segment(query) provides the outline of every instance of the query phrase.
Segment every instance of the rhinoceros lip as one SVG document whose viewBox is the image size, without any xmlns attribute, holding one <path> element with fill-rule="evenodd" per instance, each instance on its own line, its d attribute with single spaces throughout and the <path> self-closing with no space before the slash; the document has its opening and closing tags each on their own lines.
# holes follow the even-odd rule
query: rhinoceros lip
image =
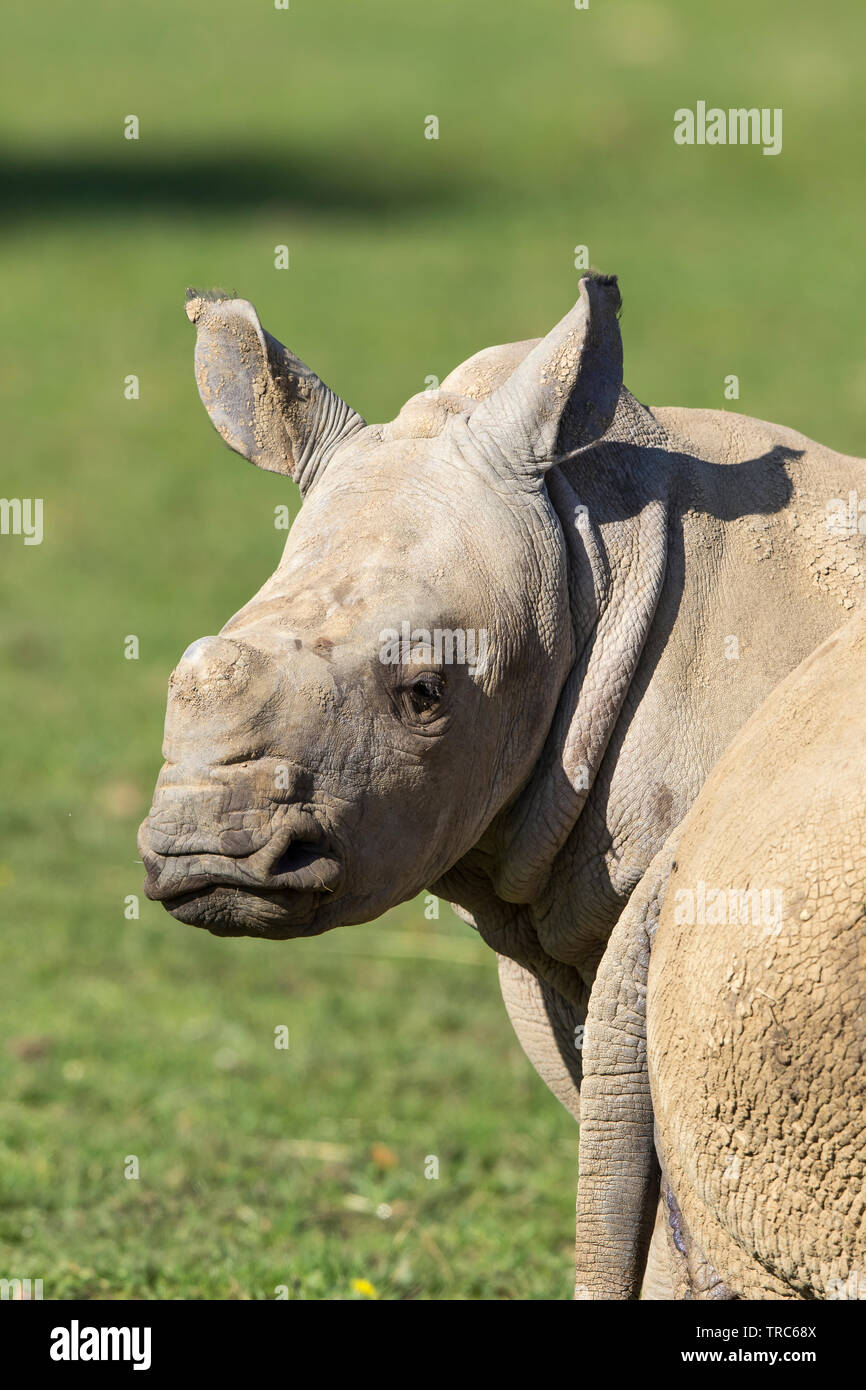
<svg viewBox="0 0 866 1390">
<path fill-rule="evenodd" d="M 209 885 L 162 899 L 162 904 L 172 917 L 185 924 L 205 929 L 218 936 L 251 936 L 272 939 L 284 939 L 317 934 L 323 929 L 315 923 L 317 905 L 322 898 L 331 895 L 313 892 L 300 893 L 276 890 L 255 890 L 240 884 L 213 883 Z"/>
</svg>

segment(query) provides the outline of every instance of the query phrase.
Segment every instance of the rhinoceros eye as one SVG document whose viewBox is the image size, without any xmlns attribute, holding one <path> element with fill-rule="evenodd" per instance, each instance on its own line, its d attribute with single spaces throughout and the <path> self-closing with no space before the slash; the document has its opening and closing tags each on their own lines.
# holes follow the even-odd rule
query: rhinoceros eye
<svg viewBox="0 0 866 1390">
<path fill-rule="evenodd" d="M 420 675 L 403 688 L 402 694 L 405 713 L 411 719 L 417 721 L 425 721 L 435 717 L 439 711 L 444 688 L 444 679 L 436 673 L 427 672 Z"/>
</svg>

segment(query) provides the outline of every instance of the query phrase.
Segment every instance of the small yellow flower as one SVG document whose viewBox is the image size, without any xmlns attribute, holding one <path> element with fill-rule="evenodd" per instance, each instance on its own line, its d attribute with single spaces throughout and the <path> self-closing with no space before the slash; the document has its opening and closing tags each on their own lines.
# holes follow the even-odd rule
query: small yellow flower
<svg viewBox="0 0 866 1390">
<path fill-rule="evenodd" d="M 352 1279 L 351 1286 L 354 1292 L 365 1298 L 372 1299 L 378 1299 L 378 1294 L 373 1284 L 368 1279 Z"/>
</svg>

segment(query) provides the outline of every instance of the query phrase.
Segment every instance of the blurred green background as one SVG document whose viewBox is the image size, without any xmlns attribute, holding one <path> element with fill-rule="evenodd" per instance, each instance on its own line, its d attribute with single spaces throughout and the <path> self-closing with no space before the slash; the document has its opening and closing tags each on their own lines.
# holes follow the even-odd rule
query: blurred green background
<svg viewBox="0 0 866 1390">
<path fill-rule="evenodd" d="M 277 1285 L 299 1298 L 569 1298 L 577 1131 L 523 1059 L 499 1000 L 493 956 L 445 906 L 429 921 L 419 899 L 375 923 L 301 943 L 226 942 L 178 925 L 142 897 L 139 920 L 124 918 L 125 897 L 142 892 L 134 838 L 158 768 L 166 676 L 193 637 L 216 631 L 273 570 L 285 537 L 273 527 L 274 506 L 297 501 L 292 485 L 252 469 L 220 446 L 196 397 L 185 286 L 229 287 L 254 300 L 265 323 L 370 420 L 390 419 L 404 399 L 481 347 L 545 332 L 576 299 L 575 245 L 622 279 L 627 384 L 643 401 L 722 407 L 725 375 L 739 375 L 741 412 L 783 421 L 843 451 L 866 453 L 863 88 L 866 12 L 859 1 L 696 4 L 683 0 L 593 0 L 586 12 L 563 0 L 402 5 L 393 0 L 292 0 L 289 11 L 225 0 L 154 0 L 142 5 L 48 3 L 7 13 L 0 98 L 2 494 L 45 498 L 44 544 L 0 536 L 2 700 L 0 1276 L 43 1278 L 45 1297 L 273 1298 Z M 771 159 L 756 148 L 677 148 L 672 139 L 674 109 L 696 103 L 784 108 L 784 153 Z M 276 245 L 290 247 L 290 269 L 274 269 Z M 138 142 L 122 137 L 128 114 L 141 122 Z M 139 637 L 140 659 L 123 659 L 128 634 Z M 289 1051 L 273 1048 L 276 1026 L 289 1028 Z M 439 141 L 423 138 L 429 114 L 440 118 Z M 124 1178 L 126 1155 L 139 1157 L 140 1179 Z M 140 378 L 140 399 L 124 399 L 129 374 Z M 439 1157 L 439 1179 L 424 1178 L 427 1155 Z"/>
</svg>

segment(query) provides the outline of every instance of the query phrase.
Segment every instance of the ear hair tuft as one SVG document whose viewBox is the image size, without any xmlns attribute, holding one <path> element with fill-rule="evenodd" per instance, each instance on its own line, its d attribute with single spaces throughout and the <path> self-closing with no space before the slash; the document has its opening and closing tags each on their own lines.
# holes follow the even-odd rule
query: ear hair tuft
<svg viewBox="0 0 866 1390">
<path fill-rule="evenodd" d="M 592 269 L 582 278 L 588 279 L 601 288 L 607 291 L 611 306 L 619 319 L 622 313 L 622 299 L 616 275 L 606 274 Z"/>
<path fill-rule="evenodd" d="M 237 291 L 226 290 L 216 287 L 209 290 L 200 290 L 190 287 L 186 291 L 185 297 L 187 301 L 195 299 L 212 302 L 219 302 L 225 300 L 230 300 L 238 298 Z"/>
</svg>

